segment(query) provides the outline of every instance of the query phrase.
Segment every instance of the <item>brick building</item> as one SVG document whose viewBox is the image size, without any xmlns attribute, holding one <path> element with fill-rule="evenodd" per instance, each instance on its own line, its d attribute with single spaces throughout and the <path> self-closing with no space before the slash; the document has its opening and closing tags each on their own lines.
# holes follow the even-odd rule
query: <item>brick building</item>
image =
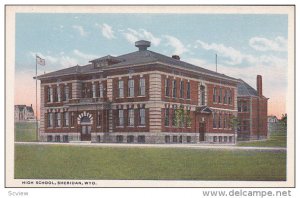
<svg viewBox="0 0 300 198">
<path fill-rule="evenodd" d="M 138 51 L 115 57 L 110 55 L 93 60 L 85 66 L 76 66 L 42 75 L 37 77 L 41 82 L 41 108 L 40 141 L 77 141 L 143 143 L 196 143 L 200 142 L 223 143 L 235 143 L 237 136 L 229 121 L 237 114 L 237 93 L 240 80 L 215 72 L 181 61 L 179 56 L 175 55 L 170 57 L 148 50 L 150 42 L 141 40 L 135 43 Z"/>
<path fill-rule="evenodd" d="M 268 120 L 267 113 L 268 99 L 262 93 L 262 76 L 257 75 L 257 91 L 241 79 L 238 85 L 238 116 L 239 120 L 238 135 L 238 140 L 242 140 L 266 139 L 268 136 L 268 124 L 267 126 Z"/>
</svg>

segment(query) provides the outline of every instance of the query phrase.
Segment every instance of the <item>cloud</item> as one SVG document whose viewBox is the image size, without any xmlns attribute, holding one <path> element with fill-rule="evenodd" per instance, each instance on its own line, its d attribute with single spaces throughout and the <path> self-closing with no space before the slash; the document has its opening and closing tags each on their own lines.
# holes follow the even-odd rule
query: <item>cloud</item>
<svg viewBox="0 0 300 198">
<path fill-rule="evenodd" d="M 274 39 L 269 39 L 261 37 L 254 37 L 249 40 L 249 45 L 254 49 L 258 51 L 278 51 L 280 52 L 287 51 L 287 40 L 283 37 L 279 36 Z"/>
<path fill-rule="evenodd" d="M 165 45 L 170 46 L 174 48 L 174 50 L 173 54 L 180 55 L 184 53 L 189 51 L 179 39 L 173 36 L 167 35 L 162 36 L 167 40 L 167 44 Z"/>
<path fill-rule="evenodd" d="M 96 24 L 96 27 L 100 28 L 101 31 L 103 36 L 108 39 L 111 39 L 116 38 L 114 34 L 114 32 L 111 25 L 110 27 L 109 25 L 105 23 L 101 24 L 97 24 L 96 22 L 95 26 Z"/>
<path fill-rule="evenodd" d="M 227 64 L 234 65 L 242 63 L 243 59 L 244 58 L 242 53 L 239 51 L 231 47 L 228 47 L 223 44 L 219 44 L 213 43 L 209 44 L 200 40 L 198 40 L 195 42 L 201 46 L 199 47 L 201 47 L 206 50 L 211 50 L 215 51 L 218 55 L 220 55 L 229 59 L 229 61 L 226 61 Z M 250 56 L 249 59 L 251 58 Z"/>
<path fill-rule="evenodd" d="M 74 49 L 73 52 L 75 55 L 81 58 L 86 60 L 90 60 L 94 59 L 98 57 L 97 55 L 89 54 L 84 53 L 78 50 L 79 49 Z"/>
<path fill-rule="evenodd" d="M 82 26 L 77 25 L 73 25 L 72 28 L 78 31 L 81 36 L 87 36 L 88 35 L 88 31 L 87 33 Z"/>
<path fill-rule="evenodd" d="M 133 43 L 137 41 L 142 39 L 149 40 L 154 46 L 158 46 L 160 44 L 161 40 L 160 38 L 155 36 L 150 32 L 144 29 L 135 30 L 130 28 L 127 28 L 127 29 L 123 34 L 127 40 L 128 41 L 131 43 Z"/>
</svg>

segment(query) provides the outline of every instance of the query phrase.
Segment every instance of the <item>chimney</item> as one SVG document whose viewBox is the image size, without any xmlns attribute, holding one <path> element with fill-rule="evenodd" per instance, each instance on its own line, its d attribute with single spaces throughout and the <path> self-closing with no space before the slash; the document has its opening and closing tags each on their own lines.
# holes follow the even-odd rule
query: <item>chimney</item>
<svg viewBox="0 0 300 198">
<path fill-rule="evenodd" d="M 172 55 L 172 58 L 178 60 L 180 60 L 180 56 L 176 55 Z"/>
<path fill-rule="evenodd" d="M 139 48 L 139 51 L 143 51 L 147 50 L 147 48 L 151 46 L 151 42 L 144 40 L 139 40 L 141 41 L 136 41 L 135 44 L 135 46 Z"/>
<path fill-rule="evenodd" d="M 262 76 L 261 75 L 257 75 L 257 88 L 258 96 L 262 96 Z"/>
</svg>

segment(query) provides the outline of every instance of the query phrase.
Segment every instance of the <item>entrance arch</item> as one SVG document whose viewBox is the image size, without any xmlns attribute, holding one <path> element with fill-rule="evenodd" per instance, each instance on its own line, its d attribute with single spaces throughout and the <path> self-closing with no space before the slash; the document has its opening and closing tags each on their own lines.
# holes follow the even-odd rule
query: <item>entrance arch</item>
<svg viewBox="0 0 300 198">
<path fill-rule="evenodd" d="M 91 114 L 84 112 L 80 114 L 77 119 L 78 123 L 81 127 L 80 129 L 81 137 L 81 141 L 91 141 L 91 131 L 93 122 L 93 118 Z"/>
</svg>

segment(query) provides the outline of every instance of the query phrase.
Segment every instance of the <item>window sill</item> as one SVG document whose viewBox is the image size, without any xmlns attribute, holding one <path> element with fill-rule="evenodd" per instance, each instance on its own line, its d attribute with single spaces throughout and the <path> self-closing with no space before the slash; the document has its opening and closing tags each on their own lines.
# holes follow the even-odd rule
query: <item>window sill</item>
<svg viewBox="0 0 300 198">
<path fill-rule="evenodd" d="M 126 98 L 130 99 L 136 97 L 134 96 L 130 96 L 126 97 Z"/>
<path fill-rule="evenodd" d="M 136 127 L 140 128 L 145 128 L 147 126 L 143 125 L 141 125 Z"/>
<path fill-rule="evenodd" d="M 116 126 L 116 128 L 124 128 L 124 126 Z"/>
<path fill-rule="evenodd" d="M 141 95 L 137 96 L 138 98 L 145 97 L 147 96 L 145 95 Z"/>
</svg>

